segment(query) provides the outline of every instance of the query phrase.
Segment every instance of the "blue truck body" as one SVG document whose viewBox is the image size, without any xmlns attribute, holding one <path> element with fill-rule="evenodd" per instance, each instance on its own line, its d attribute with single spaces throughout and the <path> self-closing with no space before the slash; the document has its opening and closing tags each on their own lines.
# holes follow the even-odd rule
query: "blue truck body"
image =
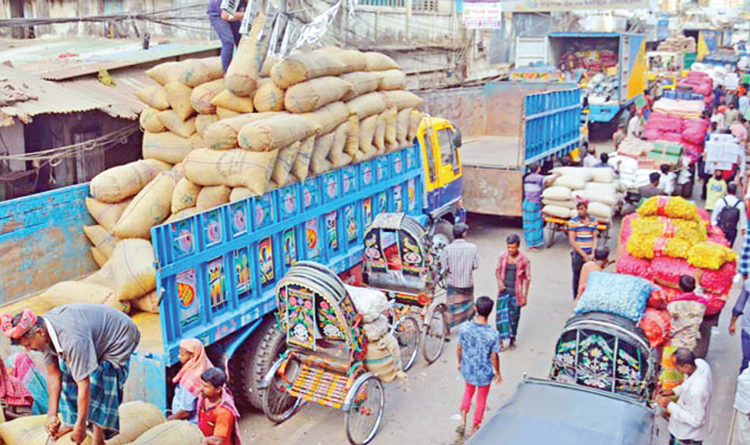
<svg viewBox="0 0 750 445">
<path fill-rule="evenodd" d="M 438 205 L 448 213 L 461 196 L 460 182 L 425 193 L 425 153 L 419 143 L 358 164 L 350 165 L 279 188 L 264 195 L 227 204 L 175 222 L 152 227 L 151 235 L 156 261 L 156 288 L 160 296 L 160 315 L 138 313 L 132 317 L 141 330 L 142 340 L 131 360 L 130 376 L 125 389 L 126 400 L 145 400 L 166 411 L 169 405 L 168 377 L 178 362 L 179 343 L 182 338 L 198 338 L 206 345 L 210 356 L 218 363 L 226 365 L 235 353 L 276 307 L 274 295 L 275 284 L 296 261 L 309 260 L 320 262 L 342 273 L 361 263 L 364 228 L 378 214 L 384 212 L 405 212 L 425 224 L 438 216 Z M 23 307 L 23 298 L 61 281 L 77 279 L 98 270 L 89 251 L 90 245 L 81 228 L 95 223 L 84 206 L 89 184 L 82 184 L 0 203 L 0 246 L 8 260 L 0 266 L 5 280 L 0 285 L 0 299 L 16 308 Z"/>
</svg>

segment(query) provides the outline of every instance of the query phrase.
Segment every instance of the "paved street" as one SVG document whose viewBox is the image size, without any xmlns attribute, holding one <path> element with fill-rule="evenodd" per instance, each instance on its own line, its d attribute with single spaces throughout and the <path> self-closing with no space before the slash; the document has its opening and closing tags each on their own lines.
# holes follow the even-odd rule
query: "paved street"
<svg viewBox="0 0 750 445">
<path fill-rule="evenodd" d="M 528 306 L 522 311 L 518 349 L 501 353 L 501 365 L 504 381 L 502 385 L 491 389 L 485 421 L 510 396 L 523 375 L 545 377 L 548 372 L 557 335 L 572 311 L 571 280 L 569 253 L 565 239 L 560 235 L 551 249 L 529 254 L 532 265 L 532 284 Z M 458 408 L 464 385 L 458 374 L 454 339 L 439 361 L 428 367 L 421 357 L 409 373 L 409 382 L 388 384 L 386 388 L 386 411 L 384 423 L 372 444 L 455 444 Z M 303 444 L 333 444 L 346 443 L 343 412 L 310 404 L 283 425 L 275 426 L 260 413 L 246 413 L 242 420 L 243 436 L 253 443 Z M 708 358 L 714 374 L 713 435 L 706 445 L 726 445 L 731 418 L 735 379 L 740 360 L 740 339 L 726 334 L 730 308 L 725 308 L 718 330 L 714 332 Z M 477 294 L 495 296 L 494 268 L 506 236 L 512 233 L 521 234 L 519 221 L 471 215 L 469 240 L 479 245 L 480 266 L 475 275 Z M 667 444 L 667 436 L 662 433 L 658 444 Z M 736 299 L 738 292 L 736 285 L 731 298 Z M 616 240 L 610 240 L 610 246 L 614 252 Z"/>
</svg>

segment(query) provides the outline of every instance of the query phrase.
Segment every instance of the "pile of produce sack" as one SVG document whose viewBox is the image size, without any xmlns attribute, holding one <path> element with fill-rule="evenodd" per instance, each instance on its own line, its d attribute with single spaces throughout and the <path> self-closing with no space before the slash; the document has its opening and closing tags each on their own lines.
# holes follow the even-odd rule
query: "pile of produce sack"
<svg viewBox="0 0 750 445">
<path fill-rule="evenodd" d="M 679 34 L 678 36 L 670 37 L 660 42 L 657 48 L 657 51 L 662 52 L 679 52 L 692 53 L 696 52 L 697 45 L 694 37 L 687 37 Z"/>
<path fill-rule="evenodd" d="M 709 120 L 700 117 L 704 109 L 704 105 L 701 101 L 687 100 L 660 99 L 654 105 L 654 110 L 644 128 L 644 138 L 651 141 L 663 141 L 681 144 L 686 155 L 690 157 L 692 161 L 696 162 L 703 152 L 705 138 L 709 128 Z"/>
<path fill-rule="evenodd" d="M 613 212 L 613 207 L 620 202 L 621 196 L 618 191 L 618 185 L 614 177 L 613 169 L 605 168 L 561 167 L 553 169 L 553 173 L 558 173 L 562 175 L 556 179 L 551 186 L 546 188 L 542 193 L 543 203 L 542 213 L 561 218 L 568 219 L 577 215 L 575 202 L 577 198 L 589 200 L 588 210 L 590 215 L 601 221 L 610 222 Z"/>
</svg>

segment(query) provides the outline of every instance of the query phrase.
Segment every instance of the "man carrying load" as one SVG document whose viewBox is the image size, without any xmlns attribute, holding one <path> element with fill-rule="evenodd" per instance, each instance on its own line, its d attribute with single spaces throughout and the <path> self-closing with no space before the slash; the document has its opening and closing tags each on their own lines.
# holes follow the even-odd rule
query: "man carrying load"
<svg viewBox="0 0 750 445">
<path fill-rule="evenodd" d="M 85 440 L 87 427 L 93 428 L 93 445 L 103 445 L 105 440 L 119 433 L 119 418 L 118 409 L 123 397 L 123 388 L 128 375 L 130 357 L 140 341 L 140 334 L 135 323 L 126 315 L 106 305 L 75 303 L 58 307 L 39 317 L 28 309 L 12 317 L 7 314 L 0 315 L 0 326 L 13 345 L 19 345 L 31 350 L 44 353 L 49 391 L 49 408 L 46 427 L 51 437 L 56 438 L 72 431 L 71 440 L 79 444 Z M 58 418 L 58 408 L 64 422 L 62 427 Z"/>
</svg>

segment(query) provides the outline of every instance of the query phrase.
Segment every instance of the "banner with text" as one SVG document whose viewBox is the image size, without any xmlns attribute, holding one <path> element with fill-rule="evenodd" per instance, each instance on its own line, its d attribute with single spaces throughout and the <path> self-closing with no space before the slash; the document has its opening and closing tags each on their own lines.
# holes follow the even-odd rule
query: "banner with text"
<svg viewBox="0 0 750 445">
<path fill-rule="evenodd" d="M 476 28 L 499 28 L 499 21 L 497 26 L 490 26 L 495 14 L 499 16 L 503 12 L 535 12 L 595 10 L 630 9 L 640 9 L 649 7 L 649 0 L 505 0 L 501 1 L 493 0 L 456 0 L 456 11 L 464 15 L 464 26 Z M 465 17 L 468 12 L 473 16 L 468 22 Z M 478 26 L 480 21 L 484 26 Z M 489 8 L 485 5 L 494 5 Z M 485 6 L 481 9 L 479 5 Z"/>
</svg>

